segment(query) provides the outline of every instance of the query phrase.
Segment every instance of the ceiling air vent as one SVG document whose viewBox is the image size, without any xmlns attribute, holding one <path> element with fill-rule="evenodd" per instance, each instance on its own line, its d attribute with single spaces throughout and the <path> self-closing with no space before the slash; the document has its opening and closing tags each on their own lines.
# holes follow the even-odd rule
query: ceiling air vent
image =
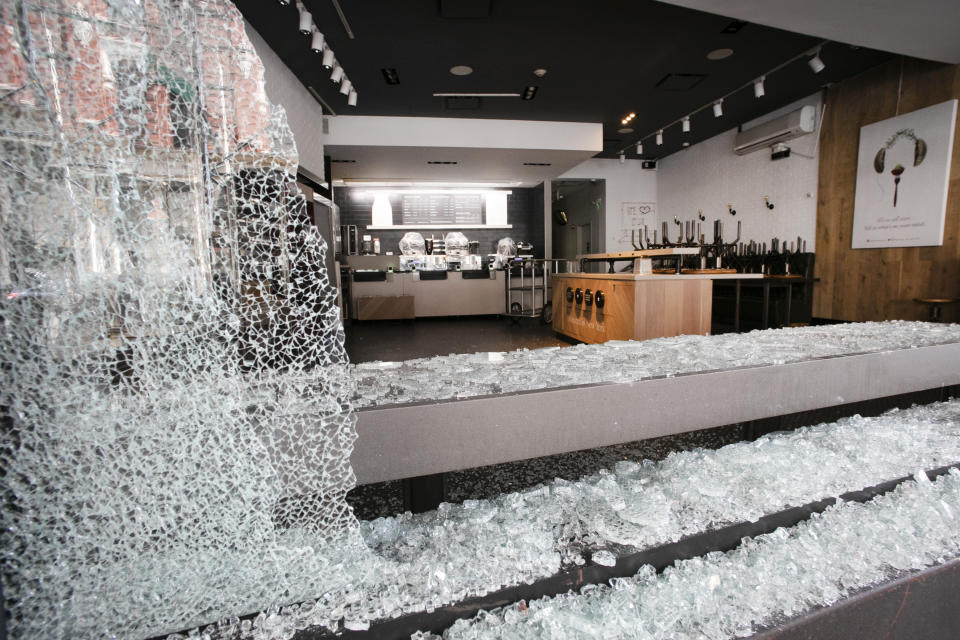
<svg viewBox="0 0 960 640">
<path fill-rule="evenodd" d="M 657 89 L 668 91 L 686 91 L 691 89 L 698 85 L 707 77 L 706 74 L 686 73 L 670 73 L 665 76 L 655 85 Z"/>
<path fill-rule="evenodd" d="M 400 84 L 400 82 L 397 70 L 394 68 L 382 68 L 381 71 L 384 77 L 386 84 L 391 85 L 396 85 Z"/>
<path fill-rule="evenodd" d="M 427 161 L 427 164 L 434 165 L 456 165 L 460 163 L 457 161 Z"/>
<path fill-rule="evenodd" d="M 357 161 L 353 159 L 331 159 L 331 163 L 356 163 Z"/>
<path fill-rule="evenodd" d="M 727 25 L 722 29 L 720 33 L 725 34 L 734 34 L 740 31 L 747 23 L 746 21 L 738 20 L 733 20 Z"/>
<path fill-rule="evenodd" d="M 523 162 L 522 164 L 525 166 L 552 166 L 552 163 L 544 162 Z"/>
<path fill-rule="evenodd" d="M 445 108 L 449 110 L 479 110 L 481 106 L 481 99 L 478 97 L 445 97 Z"/>
</svg>

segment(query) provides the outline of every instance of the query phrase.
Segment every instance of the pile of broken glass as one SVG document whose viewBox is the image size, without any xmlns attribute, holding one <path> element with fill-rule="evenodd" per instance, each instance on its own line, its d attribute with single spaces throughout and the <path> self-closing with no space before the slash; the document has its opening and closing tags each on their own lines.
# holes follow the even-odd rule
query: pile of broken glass
<svg viewBox="0 0 960 640">
<path fill-rule="evenodd" d="M 902 321 L 886 321 L 777 329 L 711 336 L 686 335 L 643 341 L 610 341 L 600 344 L 472 354 L 460 354 L 396 362 L 368 362 L 351 365 L 356 384 L 352 401 L 358 408 L 425 401 L 455 399 L 587 384 L 630 382 L 652 378 L 737 368 L 783 364 L 838 356 L 906 349 L 960 341 L 960 325 Z"/>
</svg>

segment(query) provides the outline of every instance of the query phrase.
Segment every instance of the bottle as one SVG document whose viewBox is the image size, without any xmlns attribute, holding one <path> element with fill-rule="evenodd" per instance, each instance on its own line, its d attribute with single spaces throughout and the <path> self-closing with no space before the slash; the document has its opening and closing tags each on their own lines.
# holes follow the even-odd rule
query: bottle
<svg viewBox="0 0 960 640">
<path fill-rule="evenodd" d="M 379 238 L 375 237 L 373 240 L 374 246 L 374 254 L 379 255 L 380 253 L 380 242 Z"/>
</svg>

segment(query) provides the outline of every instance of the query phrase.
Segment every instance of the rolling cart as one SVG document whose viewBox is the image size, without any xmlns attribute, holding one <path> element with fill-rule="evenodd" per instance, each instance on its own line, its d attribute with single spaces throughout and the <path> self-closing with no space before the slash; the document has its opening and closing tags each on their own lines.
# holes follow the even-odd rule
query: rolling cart
<svg viewBox="0 0 960 640">
<path fill-rule="evenodd" d="M 544 324 L 550 324 L 552 320 L 550 274 L 570 269 L 570 261 L 562 259 L 515 258 L 505 266 L 505 311 L 503 315 L 516 321 L 522 318 L 540 318 Z"/>
</svg>

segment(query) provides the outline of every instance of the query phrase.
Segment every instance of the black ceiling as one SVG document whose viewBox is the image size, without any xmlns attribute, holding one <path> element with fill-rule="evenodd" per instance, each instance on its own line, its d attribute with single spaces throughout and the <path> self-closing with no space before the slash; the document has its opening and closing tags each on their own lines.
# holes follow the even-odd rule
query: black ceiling
<svg viewBox="0 0 960 640">
<path fill-rule="evenodd" d="M 489 118 L 595 122 L 604 124 L 604 157 L 612 157 L 628 146 L 627 157 L 636 158 L 632 145 L 640 138 L 708 103 L 818 44 L 818 39 L 749 23 L 728 34 L 731 19 L 648 0 L 617 1 L 549 0 L 340 0 L 356 39 L 349 39 L 331 0 L 303 0 L 359 94 L 358 106 L 349 107 L 310 48 L 310 37 L 298 34 L 295 1 L 284 7 L 275 0 L 234 0 L 240 11 L 307 87 L 313 87 L 338 114 L 361 115 Z M 663 157 L 680 149 L 683 140 L 693 144 L 817 91 L 820 87 L 861 72 L 887 59 L 891 54 L 829 42 L 820 54 L 827 68 L 817 75 L 800 59 L 766 78 L 766 96 L 757 100 L 749 87 L 726 99 L 723 118 L 714 118 L 710 108 L 693 116 L 691 133 L 683 134 L 678 123 L 667 130 L 663 147 L 655 147 L 652 138 L 644 142 L 644 158 Z M 434 92 L 521 92 L 529 85 L 538 86 L 535 99 L 483 98 L 476 109 L 454 109 Z M 665 78 L 670 74 L 694 74 L 704 76 L 690 89 L 670 90 L 692 78 Z M 708 60 L 705 54 L 720 47 L 734 49 L 733 55 L 723 60 Z M 622 116 L 635 112 L 634 133 L 620 134 Z M 457 64 L 473 67 L 471 76 L 455 76 L 448 71 Z M 399 84 L 388 84 L 382 69 L 395 69 Z M 544 78 L 533 75 L 536 68 L 548 69 Z M 483 17 L 448 17 L 444 15 L 479 15 Z"/>
</svg>

